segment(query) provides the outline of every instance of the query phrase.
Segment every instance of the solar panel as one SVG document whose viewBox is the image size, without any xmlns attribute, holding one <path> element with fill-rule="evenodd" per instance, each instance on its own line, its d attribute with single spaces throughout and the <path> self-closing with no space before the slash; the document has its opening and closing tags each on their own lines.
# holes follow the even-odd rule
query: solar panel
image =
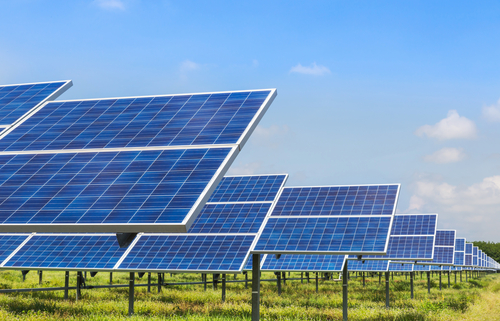
<svg viewBox="0 0 500 321">
<path fill-rule="evenodd" d="M 456 231 L 454 230 L 437 230 L 436 233 L 436 246 L 454 246 L 455 242 L 455 237 Z"/>
<path fill-rule="evenodd" d="M 4 85 L 0 86 L 0 127 L 8 127 L 13 124 L 22 119 L 30 113 L 36 108 L 40 106 L 45 102 L 55 99 L 72 86 L 72 81 L 58 81 L 56 82 L 49 82 L 31 83 L 11 85 Z"/>
<path fill-rule="evenodd" d="M 230 202 L 274 202 L 278 193 L 282 187 L 287 175 L 251 175 L 225 176 L 208 201 L 208 203 L 217 202 L 215 203 Z"/>
<path fill-rule="evenodd" d="M 270 104 L 276 94 L 275 89 L 235 92 L 50 102 L 32 116 L 16 126 L 0 143 L 0 188 L 5 188 L 7 197 L 0 194 L 0 231 L 75 232 L 186 232 Z M 280 182 L 256 182 L 251 195 L 239 195 L 246 200 L 272 198 Z M 269 195 L 264 195 L 257 188 L 269 190 Z"/>
<path fill-rule="evenodd" d="M 478 247 L 474 246 L 473 247 L 473 251 L 472 262 L 472 266 L 477 266 L 478 264 Z"/>
<path fill-rule="evenodd" d="M 434 253 L 433 260 L 429 262 L 418 262 L 415 264 L 426 264 L 442 266 L 443 265 L 454 265 L 455 240 L 456 230 L 436 230 L 436 242 L 434 248 Z"/>
<path fill-rule="evenodd" d="M 455 266 L 463 266 L 465 263 L 465 243 L 466 239 L 464 238 L 456 238 L 455 243 L 455 253 L 454 262 Z"/>
<path fill-rule="evenodd" d="M 482 267 L 483 266 L 482 263 L 482 250 L 478 250 L 478 261 L 477 265 L 478 267 Z"/>
<path fill-rule="evenodd" d="M 334 186 L 314 187 L 293 187 L 284 189 L 271 215 L 266 219 L 265 226 L 252 252 L 266 254 L 386 254 L 389 232 L 393 217 L 400 185 L 393 185 Z"/>
<path fill-rule="evenodd" d="M 6 262 L 4 268 L 33 269 L 59 269 L 131 271 L 194 272 L 240 272 L 249 254 L 248 251 L 264 219 L 266 212 L 262 215 L 263 208 L 268 210 L 273 203 L 271 200 L 252 203 L 247 202 L 233 203 L 210 203 L 205 205 L 189 233 L 153 234 L 139 234 L 129 248 L 120 249 L 113 234 L 104 234 L 100 235 L 90 234 L 36 234 L 29 242 L 19 249 L 11 259 Z M 224 211 L 220 211 L 218 217 L 210 208 L 214 205 L 224 205 Z M 275 177 L 283 187 L 288 175 L 282 174 Z M 268 189 L 274 188 L 272 184 L 265 187 L 255 185 L 263 194 Z M 225 177 L 218 188 L 225 185 Z M 264 179 L 267 175 L 259 175 L 259 179 Z M 252 186 L 247 184 L 246 188 L 251 190 Z M 255 182 L 262 181 L 255 178 Z M 234 193 L 227 189 L 227 193 Z M 224 231 L 229 229 L 230 233 Z"/>
<path fill-rule="evenodd" d="M 413 270 L 416 271 L 430 271 L 431 265 L 422 265 L 414 264 L 413 266 Z"/>
<path fill-rule="evenodd" d="M 349 260 L 348 263 L 348 270 L 356 272 L 356 271 L 363 272 L 385 272 L 389 270 L 389 261 L 387 260 Z"/>
<path fill-rule="evenodd" d="M 386 255 L 371 255 L 363 256 L 364 259 L 375 260 L 373 259 L 384 260 L 390 259 L 397 260 L 432 260 L 433 256 L 434 241 L 437 223 L 437 214 L 399 214 L 394 216 L 394 219 Z M 356 255 L 349 257 L 355 259 Z"/>
<path fill-rule="evenodd" d="M 309 272 L 341 272 L 345 264 L 346 256 L 344 255 L 294 255 L 286 254 L 277 259 L 275 255 L 266 255 L 262 263 L 261 271 L 286 271 Z M 251 266 L 246 269 L 251 270 Z"/>
<path fill-rule="evenodd" d="M 75 270 L 111 270 L 125 252 L 127 248 L 120 248 L 115 234 L 60 234 L 56 235 L 52 234 L 35 234 L 29 239 L 27 243 L 17 250 L 11 258 L 2 265 L 2 268 L 30 270 L 28 269 Z"/>
<path fill-rule="evenodd" d="M 0 234 L 0 267 L 2 262 L 6 260 L 20 245 L 27 240 L 30 234 Z"/>
<path fill-rule="evenodd" d="M 473 260 L 473 244 L 471 243 L 466 243 L 465 246 L 465 265 L 468 266 L 472 266 Z"/>
<path fill-rule="evenodd" d="M 409 264 L 397 263 L 390 262 L 389 267 L 389 271 L 392 272 L 412 272 L 413 270 L 413 264 Z"/>
</svg>

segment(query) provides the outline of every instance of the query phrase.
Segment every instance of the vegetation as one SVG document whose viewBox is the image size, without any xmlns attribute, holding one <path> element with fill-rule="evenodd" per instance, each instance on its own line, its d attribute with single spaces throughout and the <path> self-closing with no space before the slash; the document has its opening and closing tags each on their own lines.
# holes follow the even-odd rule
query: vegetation
<svg viewBox="0 0 500 321">
<path fill-rule="evenodd" d="M 471 242 L 480 249 L 490 257 L 494 259 L 496 262 L 500 262 L 500 243 L 477 241 Z"/>
<path fill-rule="evenodd" d="M 162 292 L 157 294 L 157 287 L 152 287 L 150 294 L 144 286 L 135 289 L 135 316 L 128 318 L 128 288 L 94 289 L 82 289 L 82 298 L 76 302 L 74 290 L 70 291 L 69 301 L 63 299 L 63 291 L 20 293 L 0 294 L 0 320 L 106 320 L 249 320 L 251 316 L 251 282 L 247 290 L 244 283 L 228 283 L 226 302 L 221 302 L 221 287 L 214 291 L 210 283 L 206 292 L 202 285 L 183 285 L 163 287 Z M 447 276 L 443 275 L 443 290 L 439 291 L 439 280 L 437 275 L 433 276 L 431 294 L 427 294 L 427 283 L 426 276 L 417 275 L 415 279 L 415 299 L 410 299 L 409 279 L 402 275 L 397 275 L 390 282 L 390 309 L 385 309 L 385 289 L 383 276 L 380 286 L 378 276 L 366 277 L 366 287 L 362 286 L 362 278 L 353 276 L 349 283 L 349 320 L 495 320 L 500 314 L 500 276 L 492 274 L 465 282 L 465 274 L 461 284 L 457 274 L 457 284 L 451 274 L 451 288 L 447 288 Z M 261 282 L 261 320 L 342 320 L 342 282 L 320 280 L 319 293 L 316 294 L 315 282 L 312 278 L 309 284 L 299 280 L 287 281 L 281 296 L 277 296 L 277 286 L 275 282 Z M 20 271 L 1 271 L 0 276 L 0 288 L 31 288 L 64 286 L 64 272 L 44 272 L 42 285 L 38 286 L 38 275 L 32 270 L 23 283 Z M 200 274 L 180 274 L 171 276 L 167 273 L 165 282 L 200 282 Z M 100 273 L 93 278 L 87 278 L 87 285 L 104 285 L 109 283 L 109 273 Z M 128 273 L 113 273 L 115 284 L 127 284 Z M 72 272 L 70 286 L 76 286 L 76 273 Z M 263 279 L 274 278 L 272 273 L 263 273 Z M 137 284 L 147 282 L 147 277 L 135 280 Z M 299 273 L 292 273 L 291 277 L 300 277 Z M 156 275 L 152 274 L 152 282 L 156 282 Z M 227 279 L 234 279 L 231 274 Z"/>
</svg>

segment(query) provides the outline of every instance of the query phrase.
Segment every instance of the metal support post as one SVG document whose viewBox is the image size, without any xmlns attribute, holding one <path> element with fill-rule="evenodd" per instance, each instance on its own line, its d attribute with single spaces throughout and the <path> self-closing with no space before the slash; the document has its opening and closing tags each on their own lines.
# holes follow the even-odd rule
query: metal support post
<svg viewBox="0 0 500 321">
<path fill-rule="evenodd" d="M 281 296 L 281 272 L 275 272 L 275 274 L 277 278 L 277 283 L 278 295 Z"/>
<path fill-rule="evenodd" d="M 301 272 L 301 283 L 303 283 L 303 274 L 305 273 Z"/>
<path fill-rule="evenodd" d="M 381 285 L 381 278 L 382 272 L 378 272 L 379 278 L 379 285 Z"/>
<path fill-rule="evenodd" d="M 110 272 L 110 276 L 109 281 L 110 279 L 109 283 L 112 284 L 113 284 L 113 274 L 114 273 Z"/>
<path fill-rule="evenodd" d="M 218 280 L 220 275 L 218 274 L 213 274 L 213 290 L 217 290 Z"/>
<path fill-rule="evenodd" d="M 343 293 L 343 321 L 347 321 L 348 319 L 348 309 L 347 311 L 348 303 L 348 262 L 346 259 L 344 268 L 342 272 Z"/>
<path fill-rule="evenodd" d="M 432 272 L 427 272 L 428 286 L 428 294 L 430 294 L 430 287 L 431 289 L 430 280 L 430 273 Z"/>
<path fill-rule="evenodd" d="M 162 282 L 163 284 L 162 274 L 160 273 L 158 273 L 158 293 L 160 293 L 162 288 L 161 289 Z"/>
<path fill-rule="evenodd" d="M 83 277 L 82 272 L 78 271 L 77 274 L 77 282 L 76 297 L 76 301 L 78 301 L 81 297 L 81 287 L 82 279 Z"/>
<path fill-rule="evenodd" d="M 467 272 L 469 271 L 466 271 L 465 276 L 466 274 L 466 282 L 468 282 L 468 273 Z"/>
<path fill-rule="evenodd" d="M 226 294 L 226 274 L 222 274 L 222 302 L 225 302 Z"/>
<path fill-rule="evenodd" d="M 258 321 L 260 318 L 260 310 L 259 312 L 260 306 L 260 254 L 252 254 L 252 311 L 252 321 Z"/>
<path fill-rule="evenodd" d="M 442 289 L 442 271 L 439 271 L 439 288 L 441 292 Z"/>
<path fill-rule="evenodd" d="M 318 276 L 318 272 L 316 272 L 316 281 L 315 279 L 316 283 L 316 293 L 319 293 L 319 283 L 318 285 L 319 281 Z"/>
<path fill-rule="evenodd" d="M 454 271 L 454 282 L 456 285 L 457 281 L 457 271 Z"/>
<path fill-rule="evenodd" d="M 447 275 L 448 273 L 448 288 L 452 287 L 451 286 L 450 281 L 450 271 L 448 271 Z"/>
<path fill-rule="evenodd" d="M 129 277 L 129 310 L 128 315 L 131 316 L 134 314 L 134 292 L 135 286 L 134 288 L 135 278 L 135 274 L 134 272 L 130 272 Z"/>
<path fill-rule="evenodd" d="M 311 283 L 310 282 L 309 272 L 306 272 L 307 284 Z"/>
<path fill-rule="evenodd" d="M 203 275 L 204 289 L 205 292 L 207 289 L 207 275 L 205 272 Z"/>
<path fill-rule="evenodd" d="M 68 300 L 69 296 L 69 292 L 68 294 L 69 288 L 68 290 L 69 286 L 69 271 L 65 271 L 65 282 L 64 299 L 67 300 Z"/>
<path fill-rule="evenodd" d="M 389 302 L 389 276 L 390 272 L 385 272 L 386 290 L 386 308 L 388 308 L 390 307 Z"/>
<path fill-rule="evenodd" d="M 43 271 L 39 270 L 41 271 L 38 271 L 39 281 L 39 285 L 42 285 L 42 281 Z"/>
<path fill-rule="evenodd" d="M 245 272 L 245 289 L 249 288 L 248 287 L 248 274 L 249 273 Z"/>
<path fill-rule="evenodd" d="M 148 272 L 148 283 L 147 292 L 150 293 L 151 293 L 151 274 L 152 273 Z"/>
<path fill-rule="evenodd" d="M 410 279 L 411 295 L 411 299 L 414 299 L 414 272 L 410 272 Z"/>
<path fill-rule="evenodd" d="M 362 272 L 363 283 L 363 287 L 365 287 L 365 272 Z"/>
<path fill-rule="evenodd" d="M 460 281 L 462 284 L 462 271 L 460 271 Z"/>
</svg>

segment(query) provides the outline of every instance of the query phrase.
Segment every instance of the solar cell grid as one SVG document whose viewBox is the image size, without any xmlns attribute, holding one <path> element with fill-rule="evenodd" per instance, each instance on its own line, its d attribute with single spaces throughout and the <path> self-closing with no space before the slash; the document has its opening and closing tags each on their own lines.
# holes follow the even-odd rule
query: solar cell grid
<svg viewBox="0 0 500 321">
<path fill-rule="evenodd" d="M 314 187 L 297 187 L 285 188 L 271 216 L 288 216 L 299 215 L 303 216 L 326 215 L 330 216 L 343 215 L 393 215 L 397 196 L 399 189 L 399 185 L 368 185 L 364 186 L 336 186 Z"/>
<path fill-rule="evenodd" d="M 14 252 L 30 235 L 31 234 L 0 234 L 0 263 L 1 265 L 3 261 L 7 259 L 10 254 Z M 1 91 L 1 86 L 0 89 Z"/>
<path fill-rule="evenodd" d="M 389 271 L 394 272 L 412 272 L 413 270 L 413 264 L 391 263 L 389 265 Z"/>
<path fill-rule="evenodd" d="M 389 261 L 385 260 L 349 260 L 348 263 L 348 269 L 349 271 L 372 272 L 384 272 L 388 271 L 389 267 Z"/>
<path fill-rule="evenodd" d="M 465 250 L 465 238 L 456 238 L 455 245 L 455 250 L 458 251 L 464 252 Z"/>
<path fill-rule="evenodd" d="M 241 258 L 246 256 L 255 237 L 254 235 L 215 235 L 183 234 L 165 235 L 143 234 L 118 267 L 119 270 L 159 271 L 210 272 L 237 272 L 242 270 L 244 261 Z"/>
<path fill-rule="evenodd" d="M 287 175 L 263 175 L 241 176 L 226 176 L 220 183 L 210 198 L 208 202 L 273 202 L 287 177 Z"/>
<path fill-rule="evenodd" d="M 120 248 L 114 234 L 90 235 L 75 235 L 64 234 L 56 235 L 52 234 L 46 235 L 40 234 L 36 234 L 9 260 L 2 267 L 29 269 L 85 269 L 108 270 L 113 269 L 114 266 L 125 252 L 127 248 Z"/>
<path fill-rule="evenodd" d="M 464 252 L 455 252 L 454 255 L 454 264 L 458 266 L 463 265 L 464 265 L 464 259 L 465 255 Z"/>
<path fill-rule="evenodd" d="M 437 230 L 436 233 L 436 241 L 435 245 L 438 246 L 454 246 L 455 244 L 455 237 L 456 231 L 454 230 Z"/>
<path fill-rule="evenodd" d="M 466 254 L 471 254 L 472 256 L 473 252 L 473 244 L 471 243 L 466 243 L 465 246 L 465 250 Z"/>
<path fill-rule="evenodd" d="M 275 95 L 275 90 L 259 90 L 253 91 L 147 97 L 51 102 L 0 141 L 0 150 L 8 151 L 81 149 L 194 145 L 227 144 L 235 144 L 243 142 L 242 136 L 261 109 L 265 109 Z"/>
<path fill-rule="evenodd" d="M 394 218 L 393 226 L 391 230 L 391 236 L 404 235 L 433 235 L 436 233 L 437 219 L 437 214 L 416 214 L 414 215 L 395 215 Z"/>
<path fill-rule="evenodd" d="M 32 224 L 25 229 L 30 230 L 34 224 L 48 224 L 47 228 L 52 229 L 54 224 L 88 224 L 181 223 L 190 212 L 195 204 L 204 196 L 203 192 L 209 188 L 214 175 L 234 156 L 231 148 L 213 148 L 209 149 L 126 151 L 118 152 L 0 155 L 0 220 L 3 224 L 3 230 L 8 230 L 10 224 Z M 89 232 L 98 232 L 97 225 L 91 225 Z M 81 227 L 76 227 L 75 232 L 87 232 Z"/>
<path fill-rule="evenodd" d="M 267 255 L 263 261 L 261 271 L 289 271 L 312 272 L 338 272 L 342 271 L 346 259 L 345 255 L 294 255 L 287 254 L 282 256 L 278 259 L 276 259 L 275 255 Z M 251 265 L 246 264 L 246 268 L 251 271 Z"/>
<path fill-rule="evenodd" d="M 68 88 L 71 86 L 71 81 L 59 81 L 55 82 L 33 83 L 28 84 L 8 85 L 0 86 L 0 126 L 5 126 L 13 124 L 34 108 L 35 108 L 45 101 L 57 98 L 61 94 Z"/>
</svg>

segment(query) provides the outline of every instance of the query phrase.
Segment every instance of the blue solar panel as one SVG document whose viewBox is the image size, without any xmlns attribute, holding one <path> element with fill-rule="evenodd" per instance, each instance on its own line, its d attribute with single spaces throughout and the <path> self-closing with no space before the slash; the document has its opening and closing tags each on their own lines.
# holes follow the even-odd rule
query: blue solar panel
<svg viewBox="0 0 500 321">
<path fill-rule="evenodd" d="M 395 215 L 394 218 L 393 226 L 391 230 L 391 236 L 404 235 L 432 235 L 436 234 L 437 218 L 437 214 L 414 214 L 412 215 Z"/>
<path fill-rule="evenodd" d="M 263 262 L 261 270 L 266 271 L 290 271 L 313 272 L 338 272 L 342 271 L 346 259 L 345 255 L 283 255 L 278 259 L 276 259 L 275 255 L 267 255 Z"/>
<path fill-rule="evenodd" d="M 48 235 L 36 234 L 9 260 L 4 265 L 4 267 L 30 269 L 96 269 L 100 270 L 107 269 L 112 269 L 125 252 L 127 248 L 120 248 L 115 234 L 89 235 L 52 235 Z"/>
<path fill-rule="evenodd" d="M 465 238 L 456 238 L 455 243 L 455 253 L 454 264 L 457 266 L 463 266 L 465 263 Z"/>
<path fill-rule="evenodd" d="M 159 271 L 175 271 L 194 272 L 201 271 L 208 272 L 212 271 L 223 272 L 236 272 L 241 271 L 244 260 L 246 256 L 255 237 L 254 235 L 190 235 L 186 234 L 178 235 L 154 235 L 146 234 L 141 236 L 117 269 L 122 270 Z"/>
<path fill-rule="evenodd" d="M 415 271 L 430 271 L 431 265 L 422 265 L 414 264 L 413 269 Z"/>
<path fill-rule="evenodd" d="M 342 186 L 320 187 L 297 187 L 285 188 L 272 214 L 274 216 L 287 216 L 298 215 L 302 216 L 311 215 L 326 215 L 330 216 L 345 215 L 393 215 L 396 203 L 396 200 L 399 189 L 399 185 L 373 185 L 371 186 Z"/>
<path fill-rule="evenodd" d="M 389 261 L 387 260 L 349 260 L 348 263 L 348 269 L 349 271 L 353 271 L 376 272 L 384 272 L 388 271 L 389 267 Z"/>
<path fill-rule="evenodd" d="M 253 91 L 148 97 L 51 102 L 0 141 L 0 150 L 8 151 L 104 148 L 140 147 L 221 144 L 235 144 L 241 142 L 242 136 L 257 115 L 272 98 L 276 91 L 269 90 Z"/>
<path fill-rule="evenodd" d="M 467 254 L 471 254 L 472 256 L 473 252 L 473 244 L 471 243 L 466 243 L 465 248 L 465 253 Z"/>
<path fill-rule="evenodd" d="M 412 272 L 413 270 L 413 264 L 412 264 L 392 263 L 392 261 L 389 265 L 389 271 L 394 272 Z"/>
<path fill-rule="evenodd" d="M 201 212 L 189 230 L 190 233 L 257 233 L 259 230 L 272 204 L 273 203 L 232 203 L 230 204 L 206 204 Z"/>
<path fill-rule="evenodd" d="M 472 255 L 470 254 L 466 254 L 465 257 L 465 265 L 468 266 L 472 266 Z"/>
<path fill-rule="evenodd" d="M 232 153 L 230 148 L 214 148 L 210 149 L 189 149 L 136 151 L 45 154 L 0 155 L 0 220 L 7 230 L 9 224 L 93 224 L 98 223 L 115 225 L 119 223 L 182 223 L 193 207 L 202 198 L 201 193 L 209 187 L 214 176 L 221 166 Z M 92 225 L 92 231 L 97 232 L 96 225 Z"/>
<path fill-rule="evenodd" d="M 452 247 L 442 247 L 436 246 L 434 249 L 434 257 L 432 263 L 433 264 L 444 264 L 449 265 L 454 263 L 454 248 Z"/>
<path fill-rule="evenodd" d="M 387 251 L 387 255 L 368 255 L 363 257 L 366 259 L 378 259 L 385 260 L 389 259 L 400 260 L 431 260 L 433 256 L 434 238 L 437 221 L 437 214 L 413 214 L 409 215 L 405 214 L 403 215 L 395 215 L 392 227 Z"/>
<path fill-rule="evenodd" d="M 464 256 L 465 256 L 464 252 L 455 252 L 454 263 L 456 265 L 461 266 L 459 265 L 464 265 Z"/>
<path fill-rule="evenodd" d="M 455 237 L 456 231 L 454 230 L 437 230 L 436 233 L 436 241 L 435 245 L 438 246 L 454 246 L 455 244 Z"/>
<path fill-rule="evenodd" d="M 24 115 L 42 103 L 56 98 L 72 85 L 70 81 L 59 81 L 57 82 L 34 83 L 28 84 L 10 85 L 0 86 L 0 126 L 10 125 L 14 123 Z"/>
<path fill-rule="evenodd" d="M 455 245 L 455 251 L 459 251 L 464 252 L 465 250 L 465 238 L 456 238 Z"/>
<path fill-rule="evenodd" d="M 208 202 L 273 202 L 287 177 L 287 175 L 257 175 L 253 176 L 227 176 L 221 181 L 212 195 Z"/>
<path fill-rule="evenodd" d="M 0 234 L 0 264 L 10 255 L 31 235 L 29 234 Z M 1 86 L 0 89 L 1 91 Z"/>
<path fill-rule="evenodd" d="M 314 251 L 320 254 L 341 254 L 351 252 L 359 253 L 384 252 L 386 245 L 390 224 L 391 217 L 311 217 L 280 218 L 270 217 L 253 251 L 255 253 L 282 253 L 309 254 Z"/>
</svg>

